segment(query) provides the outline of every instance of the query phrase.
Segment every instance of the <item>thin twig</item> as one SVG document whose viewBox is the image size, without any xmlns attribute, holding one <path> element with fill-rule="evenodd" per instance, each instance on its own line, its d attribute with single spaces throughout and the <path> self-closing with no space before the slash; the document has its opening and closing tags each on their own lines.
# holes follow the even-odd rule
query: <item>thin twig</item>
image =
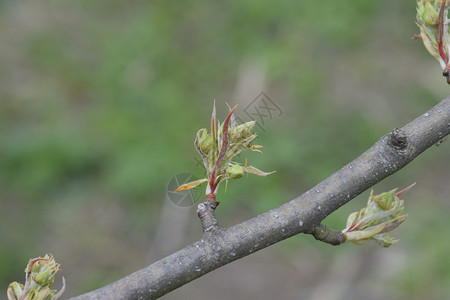
<svg viewBox="0 0 450 300">
<path fill-rule="evenodd" d="M 199 204 L 197 209 L 197 213 L 200 219 L 202 226 L 203 232 L 211 232 L 219 229 L 218 222 L 215 215 L 215 208 L 217 207 L 218 203 L 217 201 L 213 200 L 209 200 L 207 196 L 207 199 L 203 202 Z"/>
</svg>

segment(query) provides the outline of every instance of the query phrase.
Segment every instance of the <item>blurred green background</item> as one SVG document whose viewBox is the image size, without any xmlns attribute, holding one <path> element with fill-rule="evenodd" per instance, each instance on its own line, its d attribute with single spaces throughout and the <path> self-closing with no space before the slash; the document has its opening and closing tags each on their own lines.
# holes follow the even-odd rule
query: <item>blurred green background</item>
<svg viewBox="0 0 450 300">
<path fill-rule="evenodd" d="M 24 269 L 29 258 L 52 253 L 61 264 L 67 283 L 65 298 L 89 291 L 116 280 L 199 239 L 202 232 L 193 206 L 181 209 L 168 200 L 167 192 L 170 179 L 181 172 L 202 176 L 193 145 L 196 130 L 208 126 L 214 98 L 220 119 L 224 119 L 230 105 L 239 104 L 237 113 L 244 120 L 251 120 L 246 114 L 260 104 L 258 96 L 263 91 L 282 110 L 259 121 L 257 144 L 264 145 L 263 154 L 254 153 L 240 157 L 265 171 L 278 170 L 267 178 L 251 177 L 229 182 L 227 191 L 220 190 L 218 216 L 221 225 L 227 227 L 283 204 L 312 187 L 360 154 L 384 134 L 411 121 L 447 96 L 449 88 L 436 61 L 428 54 L 420 41 L 410 40 L 419 31 L 415 24 L 415 1 L 366 0 L 276 1 L 247 0 L 225 3 L 214 1 L 156 1 L 80 0 L 16 1 L 0 0 L 0 294 L 6 295 L 6 286 L 13 281 L 24 281 Z M 376 193 L 418 182 L 415 188 L 404 195 L 409 219 L 393 233 L 401 242 L 383 250 L 374 243 L 333 247 L 317 242 L 308 236 L 296 236 L 213 272 L 167 295 L 163 299 L 442 299 L 450 293 L 449 184 L 450 142 L 430 149 L 402 170 L 375 186 Z M 348 214 L 364 206 L 368 196 L 367 192 L 327 218 L 326 224 L 343 229 Z"/>
</svg>

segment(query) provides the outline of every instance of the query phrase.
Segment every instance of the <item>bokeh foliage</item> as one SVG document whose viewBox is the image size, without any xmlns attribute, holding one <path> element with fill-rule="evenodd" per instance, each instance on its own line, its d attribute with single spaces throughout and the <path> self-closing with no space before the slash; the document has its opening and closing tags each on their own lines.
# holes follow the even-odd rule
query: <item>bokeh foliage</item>
<svg viewBox="0 0 450 300">
<path fill-rule="evenodd" d="M 262 89 L 284 110 L 281 117 L 268 120 L 256 143 L 264 145 L 263 155 L 248 155 L 249 161 L 264 170 L 277 170 L 277 174 L 264 178 L 246 178 L 230 184 L 227 192 L 219 191 L 218 216 L 225 227 L 286 202 L 328 176 L 369 147 L 383 134 L 410 121 L 449 93 L 434 63 L 419 43 L 408 39 L 419 30 L 415 27 L 415 3 L 410 1 L 334 0 L 316 1 L 265 1 L 247 0 L 229 3 L 206 1 L 78 1 L 23 1 L 0 1 L 0 292 L 5 291 L 8 283 L 22 278 L 23 268 L 28 258 L 52 252 L 62 265 L 62 272 L 67 279 L 67 295 L 98 287 L 146 265 L 146 259 L 171 177 L 180 172 L 202 173 L 195 164 L 193 142 L 197 129 L 208 126 L 213 98 L 222 121 L 227 112 L 226 102 L 239 105 L 241 112 Z M 397 273 L 396 295 L 408 297 L 430 291 L 436 299 L 450 289 L 450 262 L 444 250 L 450 248 L 449 242 L 444 239 L 450 221 L 442 214 L 449 207 L 448 170 L 448 141 L 438 149 L 433 149 L 374 189 L 378 193 L 418 181 L 417 186 L 405 196 L 406 211 L 411 215 L 402 228 L 406 238 L 399 236 L 407 261 Z M 264 77 L 263 86 L 248 87 L 249 98 L 241 99 L 235 89 L 243 75 L 253 65 L 257 65 L 257 75 Z M 329 256 L 347 249 L 331 249 L 297 237 L 280 245 L 287 256 L 305 255 L 299 248 L 309 242 Z M 357 204 L 350 204 L 326 220 L 336 228 L 345 226 L 345 216 L 367 200 L 365 195 Z M 196 239 L 201 231 L 194 231 L 194 235 L 183 241 L 182 245 Z M 429 269 L 421 269 L 415 260 L 428 262 Z M 193 208 L 190 212 L 193 225 L 197 221 Z M 427 234 L 430 229 L 435 233 L 434 239 Z M 419 219 L 431 224 L 425 228 Z"/>
</svg>

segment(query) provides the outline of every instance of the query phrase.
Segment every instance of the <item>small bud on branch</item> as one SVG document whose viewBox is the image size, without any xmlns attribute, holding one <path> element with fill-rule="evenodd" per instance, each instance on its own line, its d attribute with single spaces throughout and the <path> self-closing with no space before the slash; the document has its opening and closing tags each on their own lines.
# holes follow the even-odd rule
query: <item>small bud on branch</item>
<svg viewBox="0 0 450 300">
<path fill-rule="evenodd" d="M 25 285 L 15 282 L 10 284 L 7 291 L 8 300 L 55 300 L 60 298 L 65 289 L 65 280 L 63 276 L 63 285 L 60 291 L 50 289 L 50 288 L 54 281 L 55 274 L 59 271 L 60 265 L 54 260 L 52 255 L 45 255 L 45 258 L 37 257 L 39 258 L 30 259 L 25 270 L 26 276 L 26 280 Z"/>
<path fill-rule="evenodd" d="M 214 104 L 211 120 L 211 128 L 209 134 L 206 129 L 200 129 L 197 133 L 194 145 L 196 149 L 202 158 L 207 174 L 207 178 L 203 178 L 180 186 L 175 191 L 187 190 L 195 187 L 204 182 L 208 182 L 206 189 L 206 199 L 217 203 L 216 199 L 217 190 L 220 183 L 229 179 L 237 179 L 241 177 L 246 173 L 250 173 L 260 176 L 266 176 L 274 172 L 264 172 L 252 166 L 247 166 L 247 159 L 244 166 L 238 163 L 233 161 L 233 158 L 248 149 L 260 152 L 261 145 L 253 145 L 253 141 L 258 137 L 253 131 L 256 121 L 251 121 L 238 125 L 235 120 L 234 115 L 237 106 L 231 109 L 223 124 L 219 123 L 216 118 L 216 109 Z"/>
</svg>

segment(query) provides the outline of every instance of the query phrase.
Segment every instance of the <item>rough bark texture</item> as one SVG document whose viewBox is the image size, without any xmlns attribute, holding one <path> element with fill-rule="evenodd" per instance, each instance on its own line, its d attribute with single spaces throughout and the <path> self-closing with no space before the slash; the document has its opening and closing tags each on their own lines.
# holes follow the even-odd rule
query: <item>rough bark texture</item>
<svg viewBox="0 0 450 300">
<path fill-rule="evenodd" d="M 281 206 L 227 229 L 221 229 L 213 225 L 216 230 L 206 230 L 201 240 L 126 277 L 99 289 L 70 299 L 155 299 L 219 267 L 299 233 L 313 234 L 316 238 L 326 241 L 327 237 L 323 232 L 320 222 L 331 213 L 364 191 L 400 169 L 413 160 L 426 149 L 437 143 L 450 133 L 450 96 L 430 110 L 402 128 L 396 129 L 384 136 L 360 156 L 304 194 Z"/>
<path fill-rule="evenodd" d="M 207 199 L 205 202 L 199 204 L 198 206 L 197 213 L 200 219 L 202 226 L 203 232 L 209 232 L 215 230 L 219 228 L 217 218 L 216 220 L 215 213 L 215 209 L 219 203 L 215 201 L 211 201 Z"/>
</svg>

